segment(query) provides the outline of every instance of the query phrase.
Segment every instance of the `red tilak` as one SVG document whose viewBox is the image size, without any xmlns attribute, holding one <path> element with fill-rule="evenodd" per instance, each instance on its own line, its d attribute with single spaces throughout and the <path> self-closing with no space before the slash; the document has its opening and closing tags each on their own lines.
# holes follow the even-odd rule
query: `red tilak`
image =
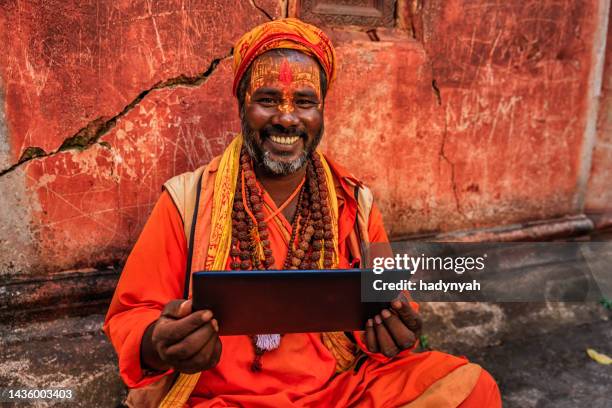
<svg viewBox="0 0 612 408">
<path fill-rule="evenodd" d="M 287 60 L 288 59 L 283 59 L 283 60 L 280 67 L 279 74 L 279 81 L 285 85 L 289 85 L 293 80 L 293 78 L 290 65 Z"/>
</svg>

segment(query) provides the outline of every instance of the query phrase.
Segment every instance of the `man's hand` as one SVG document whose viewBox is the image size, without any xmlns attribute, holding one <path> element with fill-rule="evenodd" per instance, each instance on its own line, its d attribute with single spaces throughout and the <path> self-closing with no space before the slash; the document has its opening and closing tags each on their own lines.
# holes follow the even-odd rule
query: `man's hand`
<svg viewBox="0 0 612 408">
<path fill-rule="evenodd" d="M 173 300 L 166 305 L 159 319 L 149 326 L 143 336 L 141 350 L 141 361 L 144 366 L 160 371 L 164 371 L 170 368 L 186 373 L 195 373 L 213 368 L 219 361 L 222 349 L 222 345 L 218 335 L 218 324 L 210 310 L 192 312 L 192 300 Z"/>
<path fill-rule="evenodd" d="M 367 347 L 370 352 L 376 353 L 380 352 L 387 357 L 393 357 L 401 351 L 412 347 L 420 334 L 422 323 L 420 318 L 407 301 L 394 300 L 391 304 L 391 309 L 384 309 L 372 319 L 367 320 L 365 334 Z"/>
</svg>

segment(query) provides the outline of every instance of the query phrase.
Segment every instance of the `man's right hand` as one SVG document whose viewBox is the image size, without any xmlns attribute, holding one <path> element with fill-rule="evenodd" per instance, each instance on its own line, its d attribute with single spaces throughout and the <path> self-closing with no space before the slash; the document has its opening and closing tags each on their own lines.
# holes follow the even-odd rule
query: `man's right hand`
<svg viewBox="0 0 612 408">
<path fill-rule="evenodd" d="M 192 300 L 173 300 L 166 305 L 159 319 L 149 326 L 144 333 L 141 346 L 141 363 L 144 368 L 149 368 L 159 371 L 164 371 L 171 368 L 184 373 L 194 373 L 207 370 L 216 366 L 220 359 L 222 349 L 222 345 L 218 335 L 218 324 L 210 310 L 192 312 Z"/>
</svg>

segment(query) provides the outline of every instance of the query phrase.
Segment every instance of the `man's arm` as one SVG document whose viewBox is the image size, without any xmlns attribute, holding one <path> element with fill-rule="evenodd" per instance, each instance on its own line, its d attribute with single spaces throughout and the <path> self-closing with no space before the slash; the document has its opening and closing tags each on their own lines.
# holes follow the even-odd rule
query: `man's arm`
<svg viewBox="0 0 612 408">
<path fill-rule="evenodd" d="M 162 375 L 145 377 L 140 359 L 141 340 L 146 329 L 159 318 L 168 301 L 182 297 L 186 263 L 186 254 L 187 246 L 181 218 L 168 193 L 164 191 L 155 206 L 124 267 L 104 323 L 104 331 L 110 339 L 119 357 L 119 369 L 123 380 L 131 388 L 143 386 L 155 381 Z"/>
<path fill-rule="evenodd" d="M 354 336 L 358 346 L 367 354 L 378 361 L 385 362 L 400 352 L 414 349 L 417 345 L 421 327 L 421 321 L 418 315 L 419 308 L 417 303 L 404 299 L 400 302 L 396 302 L 376 316 L 369 320 L 365 332 L 355 332 Z M 370 243 L 389 243 L 388 237 L 385 230 L 381 212 L 374 202 L 371 211 L 368 226 L 368 232 Z"/>
</svg>

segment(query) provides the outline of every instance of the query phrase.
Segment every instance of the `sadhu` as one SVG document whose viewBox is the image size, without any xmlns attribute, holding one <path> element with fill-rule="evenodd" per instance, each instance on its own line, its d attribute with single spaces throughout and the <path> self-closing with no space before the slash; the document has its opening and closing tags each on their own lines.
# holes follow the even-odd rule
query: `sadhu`
<svg viewBox="0 0 612 408">
<path fill-rule="evenodd" d="M 369 319 L 363 331 L 239 336 L 218 336 L 219 324 L 212 311 L 191 311 L 191 301 L 179 300 L 190 292 L 185 277 L 197 270 L 304 269 L 349 268 L 360 256 L 361 243 L 388 242 L 379 210 L 373 202 L 371 192 L 355 177 L 317 149 L 323 134 L 325 96 L 336 75 L 336 57 L 331 41 L 320 29 L 295 19 L 282 19 L 262 24 L 244 35 L 234 47 L 234 92 L 238 102 L 242 131 L 219 157 L 195 171 L 174 177 L 167 183 L 126 263 L 103 326 L 118 353 L 120 374 L 131 391 L 127 403 L 134 406 L 197 407 L 255 406 L 260 407 L 501 407 L 498 385 L 486 371 L 467 360 L 438 352 L 413 353 L 421 325 L 417 304 L 399 300 Z"/>
</svg>

